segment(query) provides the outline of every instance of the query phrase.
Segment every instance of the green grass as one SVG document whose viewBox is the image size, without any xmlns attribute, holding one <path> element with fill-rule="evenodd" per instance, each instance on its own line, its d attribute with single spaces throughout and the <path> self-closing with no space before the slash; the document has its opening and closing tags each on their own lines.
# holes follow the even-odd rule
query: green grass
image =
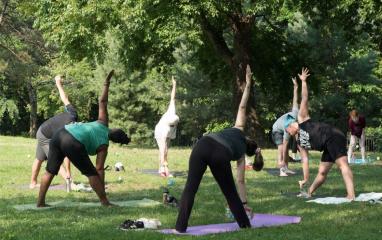
<svg viewBox="0 0 382 240">
<path fill-rule="evenodd" d="M 18 211 L 13 209 L 12 205 L 36 202 L 38 191 L 17 188 L 17 186 L 30 183 L 30 170 L 34 157 L 35 143 L 33 139 L 0 136 L 0 240 L 17 239 L 87 239 L 91 240 L 128 239 L 189 239 L 193 237 L 165 235 L 150 231 L 135 231 L 123 232 L 116 228 L 125 219 L 134 219 L 142 217 L 160 219 L 164 228 L 173 228 L 177 215 L 176 209 L 165 206 L 142 208 L 60 208 L 43 211 Z M 306 202 L 302 199 L 281 196 L 280 190 L 297 191 L 299 176 L 285 178 L 275 177 L 263 172 L 254 172 L 250 171 L 246 173 L 249 203 L 256 213 L 295 215 L 303 217 L 301 223 L 279 227 L 241 230 L 237 232 L 205 236 L 198 239 L 345 239 L 380 239 L 382 232 L 382 205 L 371 205 L 367 203 L 354 203 L 338 205 L 322 205 Z M 162 197 L 161 187 L 167 182 L 158 177 L 139 173 L 136 169 L 157 168 L 157 149 L 123 148 L 114 145 L 110 149 L 107 164 L 113 165 L 119 160 L 126 166 L 126 172 L 106 171 L 106 181 L 110 184 L 108 196 L 112 200 L 128 200 L 146 198 L 161 201 Z M 205 175 L 197 194 L 189 225 L 195 225 L 227 222 L 225 215 L 225 199 L 209 171 Z M 367 166 L 352 166 L 357 194 L 364 192 L 382 192 L 382 170 L 380 165 L 369 165 Z M 316 194 L 332 196 L 346 196 L 340 172 L 334 167 L 330 173 L 327 182 L 318 190 Z M 81 201 L 98 201 L 95 193 L 67 193 L 63 191 L 52 190 L 47 193 L 47 202 L 62 200 Z M 187 170 L 188 157 L 191 150 L 171 148 L 169 154 L 170 170 Z M 175 184 L 170 190 L 176 197 L 180 196 L 186 178 L 178 177 Z M 272 150 L 263 150 L 266 161 L 266 167 L 274 167 L 276 151 Z M 311 174 L 314 178 L 320 153 L 312 153 Z M 75 168 L 74 173 L 75 181 L 88 182 Z M 56 177 L 53 183 L 64 183 L 60 177 Z M 299 164 L 291 164 L 292 169 L 300 168 Z M 123 177 L 122 184 L 117 181 L 119 176 Z"/>
</svg>

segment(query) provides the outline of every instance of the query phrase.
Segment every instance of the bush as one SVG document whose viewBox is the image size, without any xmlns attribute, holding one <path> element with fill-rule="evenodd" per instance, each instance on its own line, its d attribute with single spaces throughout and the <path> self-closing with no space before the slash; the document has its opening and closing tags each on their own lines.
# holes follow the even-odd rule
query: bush
<svg viewBox="0 0 382 240">
<path fill-rule="evenodd" d="M 374 140 L 373 143 L 375 149 L 373 150 L 380 152 L 382 152 L 382 127 L 366 127 L 366 139 L 370 139 Z"/>
</svg>

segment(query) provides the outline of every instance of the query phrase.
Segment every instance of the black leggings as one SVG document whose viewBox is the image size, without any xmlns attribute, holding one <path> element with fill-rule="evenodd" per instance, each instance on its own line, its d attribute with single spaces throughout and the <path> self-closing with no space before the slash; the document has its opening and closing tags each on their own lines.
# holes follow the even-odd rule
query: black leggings
<svg viewBox="0 0 382 240">
<path fill-rule="evenodd" d="M 232 155 L 226 147 L 209 137 L 203 137 L 194 148 L 191 154 L 189 162 L 189 169 L 187 181 L 181 197 L 180 208 L 175 229 L 180 232 L 185 232 L 188 225 L 188 221 L 193 205 L 195 196 L 204 173 L 208 165 L 214 177 L 223 193 L 232 212 L 238 224 L 241 228 L 252 227 L 247 216 L 244 208 L 235 186 L 230 161 L 230 156 Z"/>
<path fill-rule="evenodd" d="M 74 138 L 65 128 L 62 128 L 56 132 L 50 142 L 49 149 L 48 160 L 46 170 L 50 173 L 56 175 L 59 171 L 59 169 L 66 155 L 68 157 L 75 167 L 79 169 L 83 175 L 88 176 L 97 176 L 98 174 L 88 155 L 88 154 L 84 145 Z"/>
</svg>

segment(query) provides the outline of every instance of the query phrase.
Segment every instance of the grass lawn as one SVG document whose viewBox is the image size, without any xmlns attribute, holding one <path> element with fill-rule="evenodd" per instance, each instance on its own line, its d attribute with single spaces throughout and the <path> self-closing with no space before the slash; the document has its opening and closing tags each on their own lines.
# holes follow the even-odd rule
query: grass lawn
<svg viewBox="0 0 382 240">
<path fill-rule="evenodd" d="M 121 231 L 116 228 L 126 219 L 134 219 L 142 217 L 160 219 L 163 228 L 173 228 L 177 215 L 177 209 L 165 206 L 138 208 L 106 207 L 90 208 L 59 208 L 42 211 L 17 211 L 11 206 L 17 204 L 35 203 L 38 190 L 20 189 L 20 185 L 29 185 L 31 166 L 34 159 L 35 140 L 25 138 L 0 136 L 0 240 L 19 239 L 25 240 L 32 239 L 87 239 L 91 240 L 132 239 L 190 239 L 190 236 L 163 235 L 152 231 Z M 303 199 L 281 196 L 280 191 L 296 192 L 301 175 L 284 178 L 272 176 L 265 171 L 259 172 L 247 171 L 248 200 L 255 213 L 264 213 L 302 216 L 302 223 L 277 227 L 241 230 L 237 232 L 199 237 L 199 239 L 342 239 L 382 239 L 382 206 L 356 202 L 338 205 L 321 205 L 307 202 Z M 157 167 L 157 150 L 131 147 L 122 148 L 112 144 L 106 164 L 113 165 L 120 160 L 126 168 L 125 172 L 106 171 L 106 180 L 109 185 L 108 196 L 112 201 L 148 198 L 161 202 L 162 196 L 161 186 L 166 185 L 166 181 L 156 176 L 139 173 L 138 169 L 151 169 Z M 228 222 L 225 216 L 225 199 L 209 171 L 206 172 L 197 194 L 189 225 L 195 225 Z M 357 165 L 352 167 L 357 195 L 364 192 L 382 192 L 382 165 L 375 164 L 365 166 Z M 346 195 L 341 175 L 335 166 L 330 173 L 327 182 L 316 192 L 320 195 L 341 196 Z M 63 190 L 49 190 L 47 196 L 47 203 L 60 200 L 81 201 L 98 201 L 95 193 L 67 193 Z M 170 169 L 178 171 L 187 170 L 188 160 L 191 149 L 171 148 L 169 152 Z M 172 194 L 179 198 L 186 180 L 184 177 L 177 177 L 175 185 L 169 189 Z M 266 168 L 275 166 L 276 150 L 263 150 Z M 316 152 L 311 154 L 311 179 L 315 176 L 320 155 Z M 74 168 L 74 180 L 87 183 L 87 179 Z M 289 164 L 291 169 L 300 169 L 300 163 Z M 61 177 L 56 177 L 53 182 L 58 184 L 64 182 Z M 123 178 L 122 184 L 118 180 L 119 176 Z"/>
</svg>

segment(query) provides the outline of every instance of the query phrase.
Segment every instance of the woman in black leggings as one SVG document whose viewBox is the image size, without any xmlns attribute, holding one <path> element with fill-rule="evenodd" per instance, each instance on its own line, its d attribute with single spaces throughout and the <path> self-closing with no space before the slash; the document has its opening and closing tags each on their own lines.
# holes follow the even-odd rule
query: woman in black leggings
<svg viewBox="0 0 382 240">
<path fill-rule="evenodd" d="M 229 128 L 216 133 L 212 133 L 204 136 L 198 141 L 191 154 L 189 162 L 189 169 L 187 181 L 180 202 L 180 208 L 176 224 L 176 231 L 181 232 L 185 232 L 188 225 L 188 221 L 193 205 L 195 196 L 202 178 L 208 166 L 222 191 L 233 214 L 238 224 L 241 228 L 252 227 L 245 211 L 252 211 L 247 205 L 245 182 L 244 179 L 245 163 L 244 154 L 250 156 L 257 155 L 253 168 L 256 170 L 260 170 L 263 164 L 260 149 L 257 148 L 257 144 L 252 140 L 246 138 L 243 132 L 246 120 L 246 107 L 249 96 L 251 84 L 251 71 L 249 65 L 247 65 L 246 74 L 246 84 L 239 107 L 235 125 L 233 128 Z M 238 181 L 239 195 L 236 189 L 232 173 L 230 160 L 237 160 L 238 172 Z"/>
<path fill-rule="evenodd" d="M 48 161 L 45 174 L 42 179 L 37 203 L 37 207 L 47 207 L 45 200 L 48 189 L 55 175 L 56 175 L 65 156 L 67 156 L 76 167 L 80 170 L 82 174 L 88 177 L 91 186 L 99 198 L 102 205 L 112 205 L 107 198 L 105 191 L 105 182 L 104 165 L 108 152 L 109 140 L 118 143 L 127 144 L 131 141 L 122 129 L 108 129 L 108 113 L 107 109 L 110 80 L 114 73 L 113 69 L 108 75 L 105 81 L 102 93 L 99 99 L 99 105 L 98 120 L 91 122 L 70 124 L 56 131 L 50 143 Z M 93 165 L 88 155 L 96 155 L 96 166 Z"/>
</svg>

